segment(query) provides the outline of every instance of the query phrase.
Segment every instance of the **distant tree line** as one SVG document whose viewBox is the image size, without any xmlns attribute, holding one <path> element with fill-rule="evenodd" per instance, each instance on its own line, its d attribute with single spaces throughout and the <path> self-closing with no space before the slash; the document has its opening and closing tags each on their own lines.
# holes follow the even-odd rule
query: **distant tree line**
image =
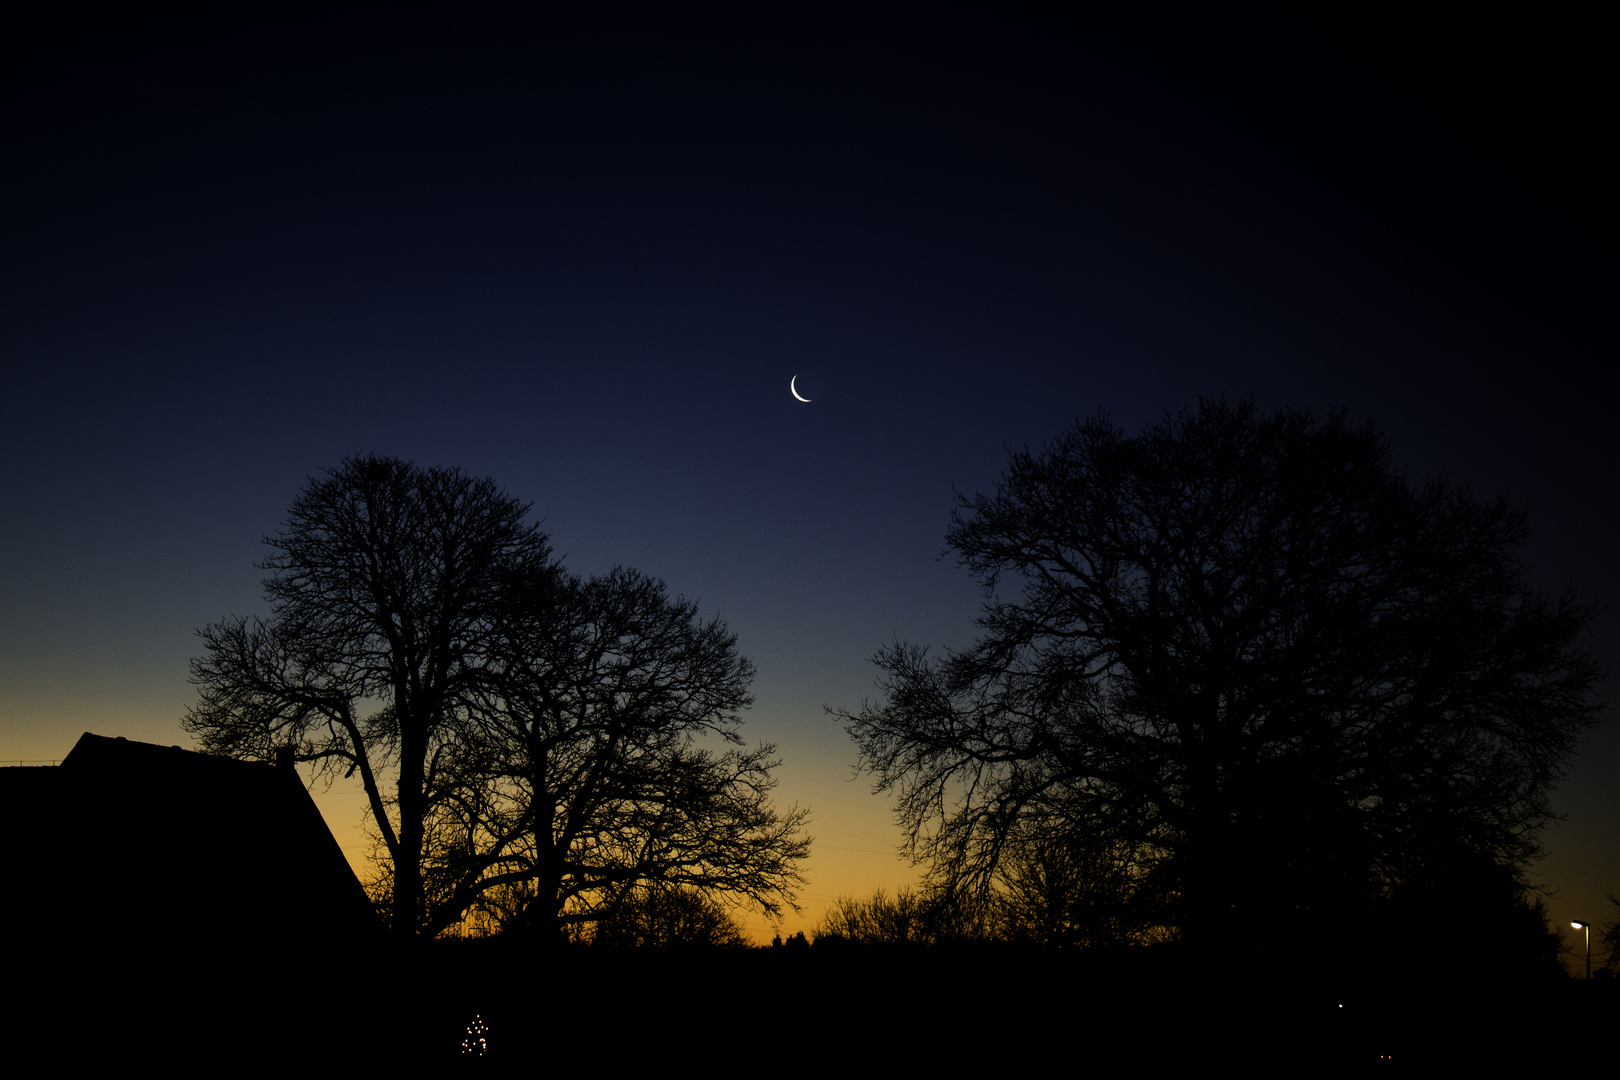
<svg viewBox="0 0 1620 1080">
<path fill-rule="evenodd" d="M 1474 972 L 1504 979 L 1546 978 L 1558 974 L 1562 943 L 1550 924 L 1544 900 L 1525 894 L 1501 868 L 1479 862 L 1448 878 L 1437 872 L 1422 896 L 1404 896 L 1357 925 L 1340 927 L 1331 941 L 1298 943 L 1286 929 L 1248 947 L 1246 959 L 1252 965 L 1298 952 L 1304 957 L 1345 973 L 1375 967 L 1387 971 L 1426 967 L 1438 973 Z M 824 952 L 853 947 L 883 951 L 960 950 L 999 945 L 1046 953 L 1113 953 L 1145 947 L 1180 949 L 1184 940 L 1178 927 L 1149 923 L 1126 897 L 1047 892 L 1032 906 L 1029 897 L 1003 890 L 959 891 L 927 883 L 890 894 L 881 888 L 866 898 L 840 897 L 819 919 L 806 943 Z"/>
</svg>

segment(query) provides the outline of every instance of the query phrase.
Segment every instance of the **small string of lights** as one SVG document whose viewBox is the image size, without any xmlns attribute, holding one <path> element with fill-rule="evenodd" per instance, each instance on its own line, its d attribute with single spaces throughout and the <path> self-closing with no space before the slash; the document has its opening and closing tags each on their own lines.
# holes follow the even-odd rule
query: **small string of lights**
<svg viewBox="0 0 1620 1080">
<path fill-rule="evenodd" d="M 478 1014 L 466 1029 L 467 1033 L 461 1044 L 462 1053 L 477 1056 L 484 1056 L 487 1052 L 487 1037 L 489 1029 Z"/>
</svg>

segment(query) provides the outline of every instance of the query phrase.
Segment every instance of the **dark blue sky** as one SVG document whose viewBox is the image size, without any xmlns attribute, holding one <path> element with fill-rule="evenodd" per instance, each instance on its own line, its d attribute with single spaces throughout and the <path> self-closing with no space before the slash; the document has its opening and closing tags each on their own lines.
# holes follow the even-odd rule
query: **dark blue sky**
<svg viewBox="0 0 1620 1080">
<path fill-rule="evenodd" d="M 377 22 L 266 6 L 257 21 L 180 6 L 118 20 L 45 16 L 7 36 L 0 343 L 6 527 L 0 535 L 0 754 L 60 758 L 81 730 L 177 743 L 194 628 L 233 612 L 263 612 L 253 560 L 308 477 L 356 452 L 381 452 L 487 475 L 529 501 L 576 572 L 636 565 L 726 618 L 760 668 L 749 734 L 781 744 L 783 800 L 812 806 L 818 843 L 806 915 L 837 893 L 905 882 L 885 805 L 849 776 L 853 747 L 820 709 L 872 694 L 869 655 L 892 636 L 956 646 L 971 640 L 975 588 L 940 552 L 953 492 L 991 486 L 1010 447 L 1037 445 L 1102 407 L 1131 430 L 1203 393 L 1376 417 L 1415 477 L 1446 469 L 1484 494 L 1503 492 L 1530 510 L 1535 585 L 1615 596 L 1613 168 L 1597 144 L 1607 125 L 1595 36 L 1574 26 L 1445 22 L 1348 10 L 1303 21 L 1249 7 L 1070 21 L 941 7 L 911 22 L 821 10 L 795 23 L 648 16 Z M 1558 918 L 1596 918 L 1604 890 L 1620 888 L 1619 738 L 1597 733 L 1558 800 L 1572 819 L 1549 837 Z M 1612 668 L 1620 654 L 1611 615 L 1592 644 Z M 817 401 L 799 406 L 786 390 L 795 372 L 813 377 Z"/>
</svg>

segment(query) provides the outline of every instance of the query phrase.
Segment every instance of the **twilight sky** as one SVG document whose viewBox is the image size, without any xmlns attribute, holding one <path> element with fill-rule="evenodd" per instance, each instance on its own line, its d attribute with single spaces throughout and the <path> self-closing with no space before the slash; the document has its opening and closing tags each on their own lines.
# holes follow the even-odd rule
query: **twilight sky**
<svg viewBox="0 0 1620 1080">
<path fill-rule="evenodd" d="M 1010 447 L 1037 446 L 1102 407 L 1130 431 L 1205 393 L 1377 418 L 1415 478 L 1446 470 L 1484 495 L 1502 492 L 1530 511 L 1532 583 L 1615 598 L 1614 190 L 1606 70 L 1593 28 L 1350 14 L 1304 22 L 1245 6 L 1194 16 L 1171 7 L 1072 21 L 942 6 L 913 21 L 836 13 L 754 24 L 641 14 L 379 23 L 267 5 L 259 22 L 179 5 L 113 22 L 48 14 L 3 34 L 5 151 L 0 156 L 0 434 L 8 467 L 0 481 L 0 758 L 60 759 L 82 731 L 181 745 L 194 629 L 230 613 L 266 613 L 253 563 L 307 479 L 353 453 L 378 452 L 491 477 L 533 507 L 574 572 L 635 565 L 725 618 L 759 671 L 745 737 L 780 744 L 780 801 L 811 806 L 816 846 L 800 929 L 837 896 L 910 882 L 886 804 L 852 773 L 853 745 L 822 709 L 873 695 L 871 653 L 894 636 L 944 647 L 970 643 L 977 589 L 940 551 L 953 495 L 992 486 Z M 1604 891 L 1620 889 L 1620 734 L 1594 732 L 1556 802 L 1570 820 L 1546 836 L 1554 918 L 1602 919 Z M 334 789 L 321 806 L 354 860 L 363 858 L 358 790 Z M 1608 613 L 1590 644 L 1611 670 L 1620 665 L 1619 613 Z M 816 401 L 789 397 L 795 373 Z"/>
</svg>

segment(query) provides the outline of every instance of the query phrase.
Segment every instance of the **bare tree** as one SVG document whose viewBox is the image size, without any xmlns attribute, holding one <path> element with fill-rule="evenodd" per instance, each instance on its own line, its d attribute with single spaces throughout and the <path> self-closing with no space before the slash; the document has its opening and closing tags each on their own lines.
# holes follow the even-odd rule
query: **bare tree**
<svg viewBox="0 0 1620 1080">
<path fill-rule="evenodd" d="M 481 749 L 471 771 L 486 782 L 477 796 L 457 804 L 457 835 L 501 837 L 500 855 L 481 876 L 464 878 L 466 901 L 523 882 L 527 900 L 514 922 L 544 932 L 601 919 L 645 887 L 695 889 L 753 904 L 772 917 L 792 899 L 811 840 L 801 832 L 808 813 L 795 807 L 780 814 L 769 800 L 777 762 L 770 744 L 746 750 L 736 729 L 752 699 L 747 688 L 754 670 L 721 620 L 700 621 L 695 603 L 669 597 L 664 583 L 625 568 L 587 580 L 566 578 L 534 602 L 515 604 L 503 629 L 498 700 L 472 712 L 477 724 L 467 741 Z"/>
<path fill-rule="evenodd" d="M 1013 842 L 997 870 L 993 902 L 998 936 L 1013 941 L 1023 941 L 1049 948 L 1092 948 L 1144 943 L 1163 937 L 1163 912 L 1157 910 L 1151 884 L 1130 850 L 1098 844 L 1097 837 L 1066 828 L 1031 829 Z"/>
<path fill-rule="evenodd" d="M 384 889 L 391 926 L 401 937 L 434 930 L 457 917 L 424 888 L 425 867 L 438 862 L 435 828 L 446 807 L 463 796 L 460 734 L 468 713 L 489 698 L 494 633 L 514 587 L 534 594 L 557 574 L 545 534 L 524 520 L 528 508 L 486 480 L 474 480 L 457 470 L 421 469 L 395 458 L 353 457 L 308 486 L 292 506 L 281 532 L 264 540 L 273 553 L 262 565 L 271 618 L 232 618 L 198 631 L 207 652 L 191 666 L 200 697 L 182 722 L 206 752 L 266 760 L 282 747 L 331 777 L 359 775 L 390 870 Z"/>
<path fill-rule="evenodd" d="M 599 946 L 653 948 L 745 948 L 748 943 L 742 929 L 728 911 L 710 895 L 697 889 L 640 886 L 626 894 L 610 916 L 596 921 L 590 936 L 591 943 Z"/>
<path fill-rule="evenodd" d="M 902 887 L 892 897 L 881 887 L 864 901 L 848 896 L 839 898 L 825 913 L 812 932 L 817 944 L 846 943 L 868 946 L 931 946 L 989 939 L 988 913 L 979 896 L 936 886 L 926 886 L 920 889 Z"/>
<path fill-rule="evenodd" d="M 778 815 L 769 799 L 776 762 L 768 745 L 745 751 L 737 732 L 753 669 L 721 622 L 697 620 L 695 604 L 668 599 L 664 585 L 626 569 L 583 582 L 560 571 L 541 531 L 524 521 L 527 508 L 487 481 L 385 458 L 352 458 L 304 490 L 269 546 L 269 619 L 232 618 L 199 631 L 207 652 L 192 664 L 200 698 L 182 722 L 208 752 L 267 760 L 285 748 L 332 779 L 360 775 L 383 870 L 371 887 L 399 937 L 429 936 L 458 921 L 473 903 L 516 906 L 502 921 L 552 926 L 591 920 L 640 885 L 685 886 L 730 894 L 772 913 L 791 898 L 809 843 L 799 809 Z"/>
<path fill-rule="evenodd" d="M 822 943 L 835 940 L 865 945 L 925 945 L 931 943 L 925 912 L 926 899 L 912 889 L 903 887 L 892 897 L 881 887 L 864 901 L 848 896 L 841 897 L 827 909 L 813 931 L 815 942 Z"/>
<path fill-rule="evenodd" d="M 1596 611 L 1567 593 L 1552 599 L 1527 590 L 1518 555 L 1528 531 L 1523 516 L 1499 500 L 1481 503 L 1444 480 L 1413 486 L 1392 464 L 1380 429 L 1293 411 L 1263 416 L 1252 402 L 1203 401 L 1130 438 L 1102 416 L 1078 425 L 1040 454 L 1015 452 L 994 494 L 961 499 L 947 541 L 986 591 L 977 644 L 937 660 L 900 642 L 877 653 L 883 700 L 842 716 L 879 791 L 895 791 L 912 853 L 940 879 L 989 885 L 1014 851 L 1067 832 L 1084 849 L 1129 853 L 1140 899 L 1154 902 L 1189 940 L 1254 940 L 1289 922 L 1320 920 L 1375 898 L 1458 847 L 1480 852 L 1519 873 L 1538 852 L 1537 832 L 1551 816 L 1547 794 L 1600 707 L 1591 694 L 1602 674 L 1580 643 Z"/>
</svg>

